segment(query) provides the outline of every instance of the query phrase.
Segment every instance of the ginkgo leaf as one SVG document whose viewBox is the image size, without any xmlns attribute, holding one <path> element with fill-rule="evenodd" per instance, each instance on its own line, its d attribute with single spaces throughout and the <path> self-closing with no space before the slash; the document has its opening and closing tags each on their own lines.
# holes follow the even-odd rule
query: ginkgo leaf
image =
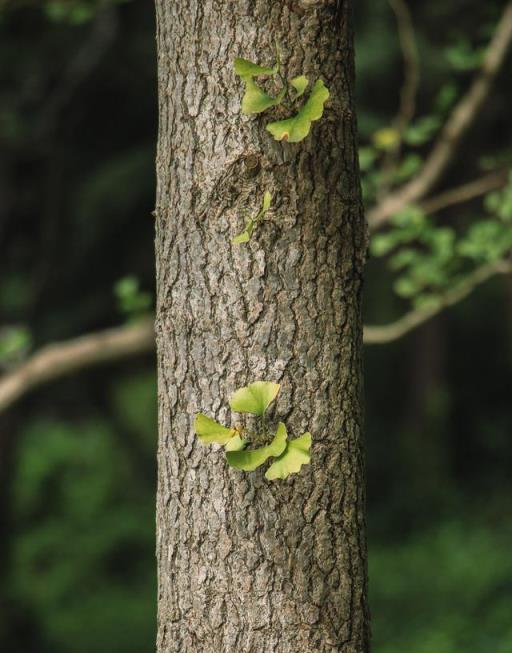
<svg viewBox="0 0 512 653">
<path fill-rule="evenodd" d="M 274 480 L 279 478 L 283 479 L 294 473 L 298 473 L 304 464 L 309 464 L 311 458 L 310 453 L 312 438 L 310 433 L 307 432 L 298 438 L 288 441 L 287 445 L 284 451 L 272 464 L 265 473 L 265 477 L 269 480 Z"/>
<path fill-rule="evenodd" d="M 269 123 L 266 128 L 274 137 L 277 141 L 286 140 L 293 143 L 301 141 L 308 135 L 313 121 L 318 120 L 322 116 L 325 103 L 329 96 L 329 92 L 322 80 L 317 80 L 308 98 L 305 103 L 296 115 L 287 119 Z"/>
<path fill-rule="evenodd" d="M 245 93 L 242 100 L 241 110 L 244 115 L 251 115 L 261 113 L 269 108 L 278 104 L 283 100 L 286 90 L 282 89 L 275 97 L 268 94 L 262 89 L 258 85 L 251 76 L 241 76 L 245 84 Z"/>
<path fill-rule="evenodd" d="M 257 218 L 262 217 L 269 210 L 272 198 L 271 192 L 267 191 L 264 194 L 262 206 L 260 213 Z"/>
<path fill-rule="evenodd" d="M 237 434 L 228 441 L 225 446 L 225 451 L 238 451 L 243 450 L 247 443 L 247 440 L 243 439 Z"/>
<path fill-rule="evenodd" d="M 277 428 L 276 433 L 271 443 L 267 446 L 252 450 L 229 452 L 226 453 L 227 461 L 231 466 L 244 471 L 252 471 L 261 465 L 270 457 L 276 457 L 281 455 L 286 448 L 287 434 L 286 427 L 281 421 Z"/>
<path fill-rule="evenodd" d="M 199 412 L 194 421 L 194 429 L 198 436 L 201 443 L 205 445 L 214 443 L 224 445 L 235 436 L 236 430 L 225 427 L 214 420 Z"/>
<path fill-rule="evenodd" d="M 269 209 L 272 197 L 270 192 L 266 191 L 264 194 L 262 205 L 259 211 L 254 217 L 249 219 L 243 231 L 232 239 L 232 244 L 241 244 L 249 241 L 255 226 L 256 222 L 263 218 Z"/>
<path fill-rule="evenodd" d="M 303 75 L 298 76 L 289 81 L 291 85 L 296 91 L 296 96 L 297 98 L 303 95 L 308 85 L 309 81 L 307 77 Z"/>
<path fill-rule="evenodd" d="M 269 67 L 261 66 L 243 58 L 236 58 L 234 62 L 234 66 L 235 72 L 238 76 L 243 77 L 249 77 L 261 75 L 274 75 L 277 71 L 276 67 Z"/>
<path fill-rule="evenodd" d="M 239 244 L 243 243 L 248 242 L 252 234 L 254 228 L 255 222 L 251 217 L 247 223 L 243 231 L 232 239 L 232 244 Z"/>
<path fill-rule="evenodd" d="M 267 408 L 277 395 L 281 385 L 271 382 L 259 381 L 253 383 L 246 387 L 241 388 L 234 393 L 230 401 L 230 405 L 233 411 L 253 414 L 259 416 L 263 415 Z"/>
</svg>

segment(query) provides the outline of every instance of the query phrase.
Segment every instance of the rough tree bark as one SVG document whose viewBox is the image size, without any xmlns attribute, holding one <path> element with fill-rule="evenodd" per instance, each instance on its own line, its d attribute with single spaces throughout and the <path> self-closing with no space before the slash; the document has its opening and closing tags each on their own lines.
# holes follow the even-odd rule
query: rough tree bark
<svg viewBox="0 0 512 653">
<path fill-rule="evenodd" d="M 159 367 L 159 474 L 157 516 L 157 550 L 159 581 L 158 653 L 365 653 L 369 650 L 364 503 L 364 474 L 361 439 L 361 291 L 366 239 L 359 184 L 353 104 L 353 50 L 349 0 L 157 0 L 160 129 L 157 156 L 156 248 L 157 264 L 157 340 Z M 247 474 L 228 468 L 221 452 L 199 446 L 191 426 L 198 410 L 229 423 L 228 398 L 236 388 L 256 380 L 273 380 L 282 384 L 274 418 L 285 421 L 292 438 L 309 429 L 313 435 L 312 464 L 286 481 L 266 481 L 261 470 Z M 326 112 L 303 143 L 277 144 L 265 131 L 263 118 L 243 118 L 240 113 L 241 86 L 233 74 L 233 61 L 238 55 L 264 64 L 273 60 L 274 38 L 279 42 L 288 78 L 303 72 L 312 79 L 322 77 L 332 93 Z M 274 195 L 273 209 L 247 245 L 233 246 L 229 240 L 244 227 L 243 210 L 257 208 L 266 189 Z"/>
</svg>

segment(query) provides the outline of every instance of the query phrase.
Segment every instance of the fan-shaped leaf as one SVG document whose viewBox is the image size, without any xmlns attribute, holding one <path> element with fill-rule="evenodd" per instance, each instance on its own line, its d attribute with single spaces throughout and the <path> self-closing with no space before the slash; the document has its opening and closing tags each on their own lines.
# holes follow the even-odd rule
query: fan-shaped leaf
<svg viewBox="0 0 512 653">
<path fill-rule="evenodd" d="M 245 93 L 242 100 L 241 110 L 243 114 L 248 115 L 258 114 L 273 106 L 278 105 L 283 99 L 287 90 L 283 89 L 274 97 L 268 94 L 262 89 L 258 85 L 250 76 L 243 76 L 242 79 L 245 84 Z"/>
<path fill-rule="evenodd" d="M 225 451 L 239 451 L 244 449 L 248 441 L 244 439 L 237 434 L 228 441 L 225 446 Z"/>
<path fill-rule="evenodd" d="M 233 411 L 253 414 L 259 416 L 263 415 L 267 408 L 277 395 L 281 385 L 272 382 L 258 381 L 236 391 L 231 398 L 230 405 Z"/>
<path fill-rule="evenodd" d="M 236 58 L 234 62 L 234 66 L 235 72 L 238 76 L 243 77 L 251 77 L 261 75 L 274 75 L 278 70 L 274 67 L 269 67 L 261 66 L 243 58 Z"/>
<path fill-rule="evenodd" d="M 322 116 L 325 103 L 329 96 L 329 92 L 322 80 L 317 80 L 306 102 L 295 116 L 287 119 L 269 123 L 266 128 L 274 137 L 277 140 L 286 140 L 289 142 L 298 142 L 303 140 L 309 133 L 313 121 L 317 120 Z"/>
<path fill-rule="evenodd" d="M 254 229 L 255 223 L 254 219 L 250 218 L 248 221 L 243 231 L 232 239 L 232 244 L 239 244 L 244 243 L 249 241 L 251 236 Z"/>
<path fill-rule="evenodd" d="M 274 438 L 270 444 L 264 447 L 258 449 L 242 451 L 234 451 L 226 453 L 227 461 L 231 466 L 244 471 L 252 471 L 261 465 L 270 457 L 280 456 L 285 449 L 287 438 L 287 432 L 284 424 L 281 421 L 278 425 Z"/>
<path fill-rule="evenodd" d="M 265 477 L 269 480 L 274 480 L 278 478 L 285 478 L 292 474 L 299 472 L 303 464 L 309 464 L 310 460 L 310 451 L 312 439 L 310 432 L 307 432 L 298 438 L 288 441 L 286 448 L 282 454 L 274 461 L 265 474 Z"/>
<path fill-rule="evenodd" d="M 296 96 L 297 98 L 303 95 L 307 87 L 309 82 L 307 77 L 303 75 L 290 79 L 290 83 L 296 91 Z"/>
<path fill-rule="evenodd" d="M 205 445 L 214 443 L 218 444 L 225 445 L 235 436 L 236 430 L 225 427 L 214 420 L 201 413 L 196 416 L 194 423 L 194 428 L 198 436 L 201 443 Z"/>
<path fill-rule="evenodd" d="M 243 231 L 232 239 L 232 244 L 241 244 L 249 241 L 257 221 L 263 218 L 269 209 L 272 197 L 269 191 L 265 191 L 263 199 L 262 206 L 257 214 L 253 217 L 249 219 Z"/>
</svg>

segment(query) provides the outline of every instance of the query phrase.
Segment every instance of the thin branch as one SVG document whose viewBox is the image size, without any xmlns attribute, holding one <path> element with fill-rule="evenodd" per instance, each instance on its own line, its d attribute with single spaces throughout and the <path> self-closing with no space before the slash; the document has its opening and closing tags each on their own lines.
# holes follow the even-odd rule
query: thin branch
<svg viewBox="0 0 512 653">
<path fill-rule="evenodd" d="M 0 413 L 4 411 L 16 401 L 35 387 L 64 376 L 102 363 L 152 351 L 155 346 L 153 320 L 145 320 L 138 323 L 110 329 L 64 342 L 47 345 L 14 370 L 0 377 Z"/>
<path fill-rule="evenodd" d="M 495 275 L 512 273 L 512 264 L 504 259 L 500 261 L 483 265 L 478 268 L 463 281 L 453 288 L 449 290 L 442 296 L 439 304 L 435 307 L 412 310 L 396 321 L 390 324 L 382 326 L 364 326 L 363 339 L 364 344 L 382 344 L 397 340 L 445 309 L 463 300 L 477 287 Z"/>
<path fill-rule="evenodd" d="M 456 105 L 444 126 L 438 138 L 418 175 L 409 182 L 392 192 L 368 212 L 368 221 L 372 229 L 376 229 L 383 225 L 390 217 L 408 204 L 422 199 L 433 187 L 439 179 L 455 154 L 462 137 L 475 119 L 489 92 L 493 81 L 501 66 L 512 40 L 512 0 L 506 6 L 489 46 L 479 71 L 468 91 Z"/>
<path fill-rule="evenodd" d="M 389 3 L 395 15 L 397 23 L 398 35 L 401 48 L 404 65 L 404 79 L 400 94 L 400 105 L 398 113 L 394 121 L 394 125 L 399 134 L 401 139 L 404 132 L 414 115 L 416 104 L 416 98 L 419 82 L 419 58 L 415 40 L 414 29 L 409 8 L 405 0 L 389 0 Z"/>
<path fill-rule="evenodd" d="M 495 171 L 475 180 L 441 193 L 422 202 L 420 206 L 426 213 L 431 214 L 454 205 L 462 203 L 483 195 L 493 190 L 501 189 L 507 183 L 509 172 L 506 170 Z"/>
<path fill-rule="evenodd" d="M 398 136 L 395 143 L 386 153 L 381 164 L 380 169 L 382 174 L 378 185 L 377 194 L 378 201 L 389 194 L 392 172 L 396 167 L 399 157 L 405 131 L 414 116 L 416 104 L 416 97 L 419 84 L 419 60 L 410 10 L 405 0 L 388 0 L 395 16 L 404 70 L 404 77 L 400 93 L 400 103 L 397 114 L 391 123 Z"/>
</svg>

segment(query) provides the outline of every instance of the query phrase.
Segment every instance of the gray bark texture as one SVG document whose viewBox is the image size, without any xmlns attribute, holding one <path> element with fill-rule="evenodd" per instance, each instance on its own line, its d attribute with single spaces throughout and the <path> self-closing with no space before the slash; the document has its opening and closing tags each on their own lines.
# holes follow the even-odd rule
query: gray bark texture
<svg viewBox="0 0 512 653">
<path fill-rule="evenodd" d="M 156 0 L 160 120 L 157 159 L 156 243 L 157 271 L 157 337 L 159 372 L 159 474 L 157 508 L 157 552 L 159 580 L 157 653 L 367 653 L 369 649 L 361 398 L 361 294 L 366 238 L 358 175 L 355 119 L 353 111 L 353 47 L 349 0 Z M 266 481 L 263 468 L 249 474 L 229 468 L 219 448 L 200 446 L 193 432 L 193 418 L 200 410 L 226 424 L 235 422 L 227 404 L 232 391 L 259 379 L 282 384 L 272 419 L 284 421 L 292 438 L 309 429 L 313 436 L 312 463 L 287 480 Z M 331 93 L 323 119 L 313 124 L 309 138 L 298 144 L 278 143 L 265 131 L 268 115 L 247 118 L 239 113 L 243 87 L 232 71 L 237 55 L 262 64 L 272 64 L 275 38 L 279 42 L 287 78 L 303 73 L 313 81 L 321 76 Z M 244 211 L 256 212 L 266 189 L 274 196 L 272 208 L 247 245 L 232 245 L 230 239 L 245 227 Z"/>
</svg>

